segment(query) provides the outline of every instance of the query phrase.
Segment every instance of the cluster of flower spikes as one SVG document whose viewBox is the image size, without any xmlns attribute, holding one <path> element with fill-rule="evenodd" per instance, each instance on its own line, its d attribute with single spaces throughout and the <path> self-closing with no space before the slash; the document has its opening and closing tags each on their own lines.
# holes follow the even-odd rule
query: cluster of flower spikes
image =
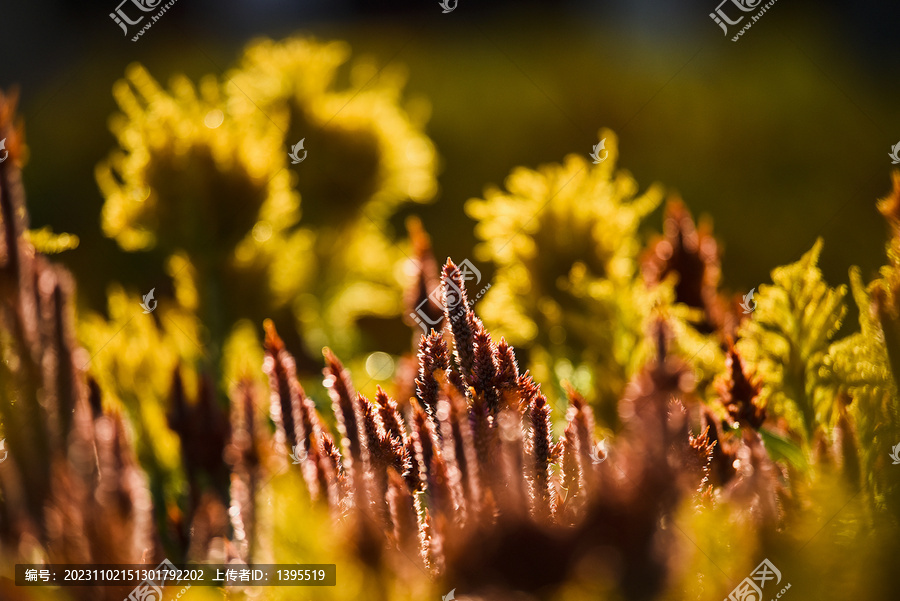
<svg viewBox="0 0 900 601">
<path fill-rule="evenodd" d="M 51 563 L 86 564 L 130 564 L 157 557 L 159 552 L 153 530 L 152 506 L 145 476 L 138 465 L 128 439 L 125 421 L 118 415 L 103 414 L 99 388 L 83 371 L 90 358 L 76 343 L 73 322 L 75 287 L 70 273 L 38 253 L 26 235 L 29 219 L 20 169 L 25 150 L 23 130 L 14 119 L 15 100 L 0 94 L 0 139 L 6 139 L 9 156 L 0 165 L 0 357 L 0 414 L 6 451 L 0 485 L 0 557 L 44 557 Z M 70 599 L 119 601 L 123 592 L 114 587 L 80 587 L 69 594 Z M 0 598 L 27 598 L 8 581 L 0 583 Z"/>
<path fill-rule="evenodd" d="M 606 545 L 615 548 L 624 562 L 617 584 L 628 597 L 652 594 L 660 589 L 668 567 L 657 548 L 673 543 L 660 527 L 660 518 L 672 512 L 681 498 L 706 490 L 713 445 L 706 435 L 691 436 L 684 404 L 690 395 L 692 376 L 684 363 L 666 353 L 669 331 L 662 320 L 654 326 L 658 354 L 630 384 L 622 401 L 624 431 L 609 455 L 595 442 L 592 410 L 571 388 L 564 432 L 556 441 L 552 435 L 551 406 L 529 374 L 520 373 L 513 349 L 502 339 L 496 343 L 469 307 L 464 278 L 449 259 L 440 278 L 445 301 L 444 329 L 420 337 L 415 395 L 405 408 L 379 388 L 373 401 L 354 391 L 350 375 L 332 351 L 325 349 L 325 385 L 329 389 L 338 432 L 335 438 L 295 377 L 295 363 L 271 324 L 267 323 L 265 370 L 269 377 L 277 439 L 299 450 L 300 468 L 312 498 L 328 506 L 335 519 L 349 520 L 359 528 L 359 549 L 392 549 L 414 559 L 426 572 L 472 590 L 508 587 L 533 590 L 562 582 L 583 555 Z"/>
</svg>

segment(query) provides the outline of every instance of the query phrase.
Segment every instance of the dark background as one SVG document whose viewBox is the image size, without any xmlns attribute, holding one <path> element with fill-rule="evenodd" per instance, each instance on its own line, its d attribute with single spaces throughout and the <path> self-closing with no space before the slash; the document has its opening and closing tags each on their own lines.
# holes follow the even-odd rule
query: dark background
<svg viewBox="0 0 900 601">
<path fill-rule="evenodd" d="M 500 184 L 514 166 L 558 162 L 568 153 L 588 154 L 601 126 L 611 127 L 620 137 L 621 167 L 633 172 L 643 189 L 655 181 L 682 195 L 694 213 L 713 216 L 717 237 L 724 242 L 724 277 L 727 288 L 743 291 L 769 281 L 770 268 L 796 260 L 820 235 L 825 237 L 823 269 L 830 284 L 846 283 L 848 266 L 858 264 L 868 280 L 882 263 L 886 230 L 874 204 L 890 187 L 890 147 L 900 140 L 900 46 L 897 42 L 900 6 L 879 2 L 827 3 L 780 0 L 735 44 L 708 18 L 719 0 L 665 2 L 645 0 L 547 2 L 460 0 L 456 11 L 443 15 L 437 0 L 368 1 L 308 0 L 180 0 L 135 44 L 108 18 L 119 0 L 68 1 L 3 0 L 0 9 L 0 87 L 19 86 L 30 156 L 24 174 L 34 228 L 45 225 L 80 236 L 81 246 L 58 257 L 76 273 L 81 304 L 103 311 L 107 284 L 115 280 L 140 290 L 163 269 L 140 253 L 124 253 L 100 231 L 101 195 L 94 181 L 94 165 L 117 146 L 106 124 L 117 109 L 110 90 L 130 62 L 142 62 L 161 83 L 179 71 L 193 78 L 230 69 L 245 44 L 258 35 L 279 39 L 295 33 L 349 41 L 355 53 L 408 66 L 407 97 L 425 96 L 433 105 L 427 130 L 441 155 L 440 191 L 433 204 L 403 212 L 394 221 L 400 236 L 405 213 L 419 213 L 432 236 L 437 256 L 473 257 L 473 224 L 461 208 L 467 199 L 481 195 L 486 184 Z M 648 231 L 662 227 L 658 213 L 647 222 Z"/>
</svg>

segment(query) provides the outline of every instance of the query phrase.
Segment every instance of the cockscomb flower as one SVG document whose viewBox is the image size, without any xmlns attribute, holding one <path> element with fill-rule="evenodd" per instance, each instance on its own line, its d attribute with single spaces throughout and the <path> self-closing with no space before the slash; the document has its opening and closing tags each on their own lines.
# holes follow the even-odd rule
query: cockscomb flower
<svg viewBox="0 0 900 601">
<path fill-rule="evenodd" d="M 645 280 L 651 284 L 657 284 L 673 273 L 678 275 L 675 287 L 675 300 L 702 311 L 703 318 L 694 324 L 703 334 L 723 329 L 726 319 L 725 304 L 719 297 L 718 289 L 721 273 L 718 245 L 712 234 L 710 221 L 701 221 L 698 228 L 683 201 L 675 196 L 666 203 L 662 236 L 651 242 L 643 256 L 642 269 Z"/>
<path fill-rule="evenodd" d="M 324 378 L 334 416 L 321 417 L 297 380 L 298 362 L 286 349 L 306 345 L 309 339 L 278 335 L 267 322 L 265 344 L 226 344 L 225 377 L 217 383 L 195 340 L 203 336 L 202 261 L 181 250 L 170 257 L 175 303 L 165 294 L 153 315 L 141 315 L 136 297 L 112 292 L 108 319 L 93 316 L 81 319 L 82 352 L 74 336 L 75 284 L 67 272 L 40 255 L 25 235 L 29 224 L 19 170 L 23 141 L 15 138 L 13 158 L 0 166 L 0 411 L 5 446 L 0 481 L 0 555 L 15 563 L 153 563 L 174 551 L 179 562 L 308 561 L 312 556 L 339 560 L 340 586 L 321 588 L 325 598 L 435 598 L 454 588 L 469 599 L 612 598 L 634 601 L 674 598 L 723 598 L 763 555 L 776 559 L 800 591 L 812 582 L 831 595 L 860 597 L 894 591 L 885 569 L 897 541 L 898 488 L 887 450 L 895 450 L 900 420 L 896 378 L 896 239 L 890 241 L 888 264 L 867 290 L 858 269 L 851 270 L 851 291 L 860 310 L 859 330 L 839 340 L 843 290 L 829 287 L 817 267 L 818 245 L 799 262 L 773 271 L 773 285 L 760 287 L 759 306 L 743 323 L 729 361 L 693 361 L 690 336 L 716 346 L 715 336 L 700 336 L 665 281 L 652 293 L 615 259 L 587 281 L 566 259 L 555 273 L 553 250 L 583 226 L 540 229 L 520 235 L 546 244 L 503 265 L 514 302 L 533 310 L 534 324 L 566 324 L 584 354 L 553 358 L 567 346 L 557 330 L 535 333 L 527 372 L 519 369 L 515 351 L 466 307 L 463 323 L 426 337 L 415 363 L 424 367 L 419 391 L 403 376 L 404 396 L 388 383 L 370 399 L 355 392 L 352 371 L 326 349 Z M 600 195 L 622 196 L 604 169 L 587 166 L 579 196 L 550 211 L 555 219 L 587 220 L 597 241 L 622 238 L 613 228 L 622 206 L 602 220 L 583 216 Z M 611 375 L 628 383 L 604 382 L 613 400 L 593 411 L 591 378 Z M 113 587 L 83 587 L 69 597 L 118 601 L 123 595 Z M 16 136 L 5 98 L 0 96 L 0 137 Z M 592 342 L 594 310 L 614 345 Z M 465 282 L 450 272 L 440 285 L 465 297 Z M 601 448 L 593 415 L 613 426 Z M 287 464 L 278 440 L 294 442 L 296 464 Z M 569 403 L 564 416 L 547 393 L 561 390 Z M 548 178 L 528 171 L 516 185 L 547 183 Z M 271 421 L 257 417 L 267 386 Z M 895 219 L 899 195 L 883 205 L 889 220 Z M 31 601 L 38 589 L 15 589 L 12 595 Z M 697 382 L 721 381 L 719 396 Z M 172 420 L 161 414 L 160 385 Z M 513 288 L 521 275 L 535 289 Z M 10 584 L 0 579 L 0 596 L 9 597 Z M 338 259 L 352 267 L 354 251 Z M 566 387 L 565 373 L 580 379 Z M 213 586 L 203 596 L 222 597 Z"/>
<path fill-rule="evenodd" d="M 243 562 L 252 562 L 258 550 L 257 517 L 259 513 L 254 493 L 261 484 L 266 450 L 269 442 L 268 432 L 263 426 L 257 410 L 256 391 L 252 383 L 246 380 L 237 384 L 232 391 L 231 424 L 231 437 L 223 455 L 225 461 L 231 469 L 230 502 L 229 512 L 238 556 Z"/>
<path fill-rule="evenodd" d="M 417 324 L 422 323 L 423 319 L 419 312 L 425 312 L 426 326 L 433 324 L 438 328 L 443 316 L 443 308 L 437 299 L 432 298 L 432 293 L 440 289 L 440 275 L 438 266 L 432 251 L 430 239 L 420 220 L 416 218 L 408 218 L 407 223 L 407 228 L 415 259 L 407 264 L 413 280 L 413 284 L 407 286 L 404 297 L 407 313 L 404 317 L 405 322 L 418 332 Z"/>
<path fill-rule="evenodd" d="M 266 332 L 266 360 L 263 367 L 270 380 L 270 386 L 273 391 L 270 414 L 277 427 L 277 432 L 283 443 L 292 449 L 303 441 L 301 448 L 305 451 L 309 451 L 309 440 L 313 435 L 310 427 L 303 424 L 304 420 L 300 400 L 302 392 L 296 378 L 296 369 L 293 359 L 287 352 L 272 323 L 268 321 L 264 323 Z"/>
<path fill-rule="evenodd" d="M 204 492 L 210 492 L 224 502 L 228 497 L 228 472 L 222 461 L 223 454 L 231 434 L 229 417 L 216 400 L 212 383 L 206 375 L 201 378 L 196 399 L 189 401 L 179 369 L 176 368 L 172 381 L 172 400 L 168 416 L 168 427 L 178 435 L 181 442 L 183 464 L 188 480 L 190 497 L 188 519 L 198 509 Z"/>
<path fill-rule="evenodd" d="M 427 336 L 422 336 L 419 346 L 419 367 L 418 376 L 415 382 L 417 400 L 429 415 L 434 415 L 438 399 L 438 394 L 440 386 L 438 378 L 440 373 L 445 372 L 449 367 L 447 346 L 441 334 L 433 331 Z"/>
<path fill-rule="evenodd" d="M 533 463 L 530 470 L 531 478 L 531 494 L 534 500 L 534 514 L 546 518 L 552 516 L 554 507 L 551 493 L 550 472 L 550 465 L 552 457 L 551 447 L 553 443 L 551 435 L 550 407 L 543 395 L 537 394 L 531 400 L 528 407 L 530 428 L 529 435 L 529 443 L 531 459 Z"/>
<path fill-rule="evenodd" d="M 463 274 L 449 258 L 442 270 L 442 289 L 445 318 L 449 324 L 454 343 L 454 349 L 453 353 L 458 371 L 465 383 L 470 383 L 472 379 L 472 371 L 474 367 L 474 341 L 475 329 L 473 321 L 474 317 L 469 308 L 469 303 Z"/>
<path fill-rule="evenodd" d="M 718 389 L 721 401 L 725 407 L 734 423 L 751 427 L 758 430 L 765 420 L 766 415 L 765 408 L 760 401 L 760 385 L 746 373 L 744 363 L 737 351 L 732 346 L 729 350 L 726 359 L 726 377 L 720 380 Z"/>
<path fill-rule="evenodd" d="M 7 140 L 7 155 L 0 164 L 0 357 L 0 422 L 3 428 L 3 474 L 0 485 L 3 525 L 0 529 L 1 556 L 39 562 L 102 563 L 133 563 L 157 554 L 159 538 L 154 531 L 153 502 L 145 474 L 138 464 L 124 416 L 104 402 L 95 383 L 90 384 L 85 370 L 90 358 L 75 339 L 75 281 L 67 271 L 39 254 L 26 237 L 29 220 L 20 168 L 26 151 L 22 127 L 14 117 L 15 101 L 0 93 L 0 140 Z M 93 592 L 96 598 L 111 601 L 112 593 Z"/>
<path fill-rule="evenodd" d="M 355 394 L 349 376 L 343 365 L 330 349 L 326 348 L 323 352 L 326 362 L 324 383 L 329 392 L 342 443 L 342 447 L 345 453 L 343 463 L 350 477 L 353 487 L 361 487 L 361 480 L 364 473 L 364 466 L 360 433 L 360 416 L 355 398 Z"/>
<path fill-rule="evenodd" d="M 472 386 L 483 394 L 488 407 L 492 413 L 496 413 L 499 407 L 500 396 L 496 387 L 498 382 L 497 350 L 490 336 L 479 319 L 476 323 L 477 327 L 474 338 L 474 350 Z"/>
</svg>

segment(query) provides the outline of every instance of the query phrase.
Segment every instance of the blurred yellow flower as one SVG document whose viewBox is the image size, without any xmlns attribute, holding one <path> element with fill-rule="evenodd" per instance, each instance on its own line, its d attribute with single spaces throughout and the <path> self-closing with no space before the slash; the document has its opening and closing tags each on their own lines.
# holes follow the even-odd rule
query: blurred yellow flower
<svg viewBox="0 0 900 601">
<path fill-rule="evenodd" d="M 110 123 L 121 147 L 97 167 L 97 180 L 106 200 L 103 210 L 103 231 L 128 251 L 156 248 L 168 256 L 179 254 L 197 270 L 194 308 L 220 346 L 237 320 L 248 319 L 255 324 L 283 309 L 294 315 L 295 325 L 312 356 L 326 344 L 352 361 L 361 342 L 357 322 L 363 317 L 396 318 L 402 310 L 396 265 L 406 257 L 390 237 L 389 218 L 403 202 L 426 202 L 436 194 L 434 146 L 422 130 L 428 112 L 424 103 L 411 103 L 408 111 L 399 106 L 404 77 L 398 67 L 377 68 L 370 60 L 357 61 L 349 69 L 349 86 L 337 88 L 339 69 L 351 54 L 345 43 L 294 38 L 281 42 L 263 40 L 250 44 L 236 67 L 220 80 L 208 75 L 196 86 L 180 75 L 165 90 L 141 66 L 132 65 L 113 91 L 123 112 Z M 288 151 L 302 139 L 308 157 L 295 167 L 289 160 Z"/>
<path fill-rule="evenodd" d="M 478 258 L 496 263 L 495 282 L 479 309 L 488 327 L 505 336 L 513 344 L 530 348 L 534 376 L 547 382 L 557 379 L 553 375 L 567 375 L 577 385 L 591 389 L 602 407 L 613 408 L 625 385 L 647 356 L 646 327 L 654 306 L 671 300 L 671 286 L 648 290 L 638 275 L 638 256 L 642 246 L 637 232 L 641 221 L 661 203 L 662 191 L 657 185 L 638 196 L 638 185 L 628 172 L 616 171 L 617 139 L 611 131 L 602 130 L 599 139 L 606 138 L 607 159 L 594 166 L 587 156 L 569 155 L 563 164 L 546 165 L 536 170 L 516 168 L 505 181 L 505 190 L 488 188 L 483 199 L 471 199 L 466 206 L 468 214 L 477 220 L 476 235 L 484 242 L 476 249 Z M 615 417 L 609 410 L 602 415 L 614 421 Z M 584 364 L 590 369 L 578 371 Z"/>
</svg>

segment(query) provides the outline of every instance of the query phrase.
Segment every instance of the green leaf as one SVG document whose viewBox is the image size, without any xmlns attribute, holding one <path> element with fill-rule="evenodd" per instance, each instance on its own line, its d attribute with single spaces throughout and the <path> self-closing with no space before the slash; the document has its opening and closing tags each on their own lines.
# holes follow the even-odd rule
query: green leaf
<svg viewBox="0 0 900 601">
<path fill-rule="evenodd" d="M 772 273 L 773 284 L 760 286 L 757 307 L 750 320 L 741 327 L 737 347 L 742 356 L 752 364 L 762 381 L 762 394 L 772 413 L 785 417 L 793 429 L 800 431 L 808 442 L 818 426 L 832 423 L 835 392 L 834 385 L 822 374 L 830 343 L 839 328 L 847 309 L 843 301 L 847 286 L 831 288 L 825 283 L 817 264 L 822 247 L 821 238 L 798 262 L 774 269 Z"/>
<path fill-rule="evenodd" d="M 809 469 L 809 463 L 804 453 L 798 444 L 767 429 L 760 429 L 760 433 L 764 444 L 771 458 L 775 461 L 783 460 L 789 463 L 790 465 L 804 473 Z"/>
</svg>

